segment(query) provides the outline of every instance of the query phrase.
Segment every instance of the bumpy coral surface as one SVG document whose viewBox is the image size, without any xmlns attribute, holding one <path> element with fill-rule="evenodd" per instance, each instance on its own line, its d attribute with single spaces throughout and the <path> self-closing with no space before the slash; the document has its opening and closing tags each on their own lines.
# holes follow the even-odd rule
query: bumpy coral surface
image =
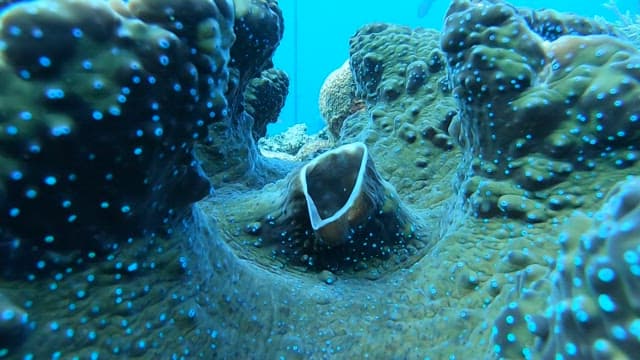
<svg viewBox="0 0 640 360">
<path fill-rule="evenodd" d="M 390 135 L 396 136 L 411 144 L 418 140 L 431 142 L 437 147 L 447 151 L 453 146 L 446 131 L 449 115 L 453 110 L 445 77 L 442 54 L 437 46 L 437 33 L 431 30 L 421 29 L 412 30 L 408 28 L 386 24 L 373 24 L 362 27 L 351 39 L 351 54 L 350 63 L 356 86 L 356 95 L 367 103 L 367 113 L 377 128 Z M 431 110 L 429 114 L 422 113 L 427 108 Z"/>
<path fill-rule="evenodd" d="M 288 90 L 288 79 L 283 72 L 274 68 L 271 58 L 283 35 L 284 23 L 282 13 L 275 0 L 235 0 L 234 34 L 236 39 L 232 47 L 229 61 L 230 77 L 225 94 L 229 101 L 229 110 L 224 121 L 214 124 L 210 130 L 210 136 L 204 146 L 197 148 L 198 156 L 203 160 L 205 173 L 209 176 L 215 186 L 223 182 L 265 182 L 263 172 L 269 171 L 259 155 L 255 140 L 264 135 L 267 123 L 277 117 L 284 102 L 284 97 Z"/>
<path fill-rule="evenodd" d="M 591 217 L 581 214 L 574 216 L 559 237 L 561 249 L 554 271 L 529 289 L 524 290 L 520 299 L 509 304 L 496 322 L 493 333 L 496 355 L 507 358 L 536 358 L 557 358 L 612 359 L 623 358 L 640 351 L 640 311 L 638 306 L 640 274 L 640 179 L 635 177 L 616 184 L 608 195 L 601 209 Z M 545 294 L 549 294 L 548 305 L 544 311 Z"/>
<path fill-rule="evenodd" d="M 637 100 L 640 82 L 636 69 L 640 53 L 609 26 L 572 15 L 516 8 L 500 1 L 455 1 L 449 9 L 442 41 L 456 97 L 461 111 L 450 127 L 471 157 L 471 177 L 465 184 L 465 191 L 475 215 L 488 218 L 502 216 L 534 224 L 563 223 L 572 208 L 591 208 L 584 196 L 586 188 L 595 190 L 595 197 L 601 200 L 616 181 L 636 172 L 639 106 Z M 593 219 L 570 220 L 570 235 L 560 235 L 561 256 L 555 260 L 522 262 L 516 276 L 517 284 L 508 294 L 510 301 L 498 316 L 493 329 L 494 352 L 501 358 L 573 358 L 618 358 L 636 352 L 638 347 L 633 322 L 636 317 L 633 289 L 638 278 L 631 272 L 635 263 L 625 264 L 622 253 L 628 244 L 637 244 L 633 230 L 637 221 L 632 215 L 637 184 L 635 180 L 615 187 L 609 201 Z M 556 260 L 555 271 L 550 274 L 550 269 Z M 551 299 L 545 312 L 545 299 Z M 591 225 L 593 230 L 582 234 Z"/>
<path fill-rule="evenodd" d="M 463 112 L 460 118 L 463 138 L 482 161 L 483 169 L 500 177 L 508 176 L 521 167 L 513 162 L 526 154 L 540 153 L 556 160 L 568 161 L 576 166 L 589 167 L 589 160 L 612 148 L 622 149 L 633 142 L 637 130 L 638 104 L 631 100 L 637 97 L 638 77 L 633 65 L 639 61 L 640 52 L 615 36 L 615 32 L 609 27 L 567 15 L 562 21 L 557 13 L 519 10 L 507 4 L 495 1 L 455 1 L 449 9 L 442 44 L 452 76 L 455 94 Z"/>
<path fill-rule="evenodd" d="M 361 101 L 355 97 L 355 85 L 348 60 L 342 66 L 332 72 L 325 80 L 320 90 L 319 101 L 319 109 L 330 133 L 336 137 L 339 137 L 343 121 L 350 115 L 361 109 Z"/>
<path fill-rule="evenodd" d="M 226 2 L 191 1 L 186 3 L 131 1 L 126 18 L 101 1 L 32 1 L 16 5 L 3 14 L 1 32 L 3 46 L 0 70 L 4 79 L 0 90 L 2 114 L 0 140 L 0 209 L 3 241 L 11 241 L 16 251 L 38 249 L 100 249 L 105 245 L 100 237 L 116 235 L 122 240 L 145 231 L 156 231 L 191 204 L 209 193 L 209 183 L 199 173 L 199 167 L 191 152 L 195 140 L 206 137 L 208 124 L 220 119 L 226 105 L 224 94 L 231 40 L 232 12 Z M 168 17 L 166 9 L 171 9 L 174 14 Z M 2 257 L 13 252 L 7 249 Z"/>
<path fill-rule="evenodd" d="M 261 72 L 260 76 L 252 79 L 247 86 L 244 95 L 245 111 L 254 118 L 253 131 L 254 140 L 257 140 L 265 136 L 268 124 L 276 122 L 281 110 L 284 106 L 289 87 L 289 78 L 285 72 L 274 68 L 270 68 Z"/>
<path fill-rule="evenodd" d="M 473 173 L 497 183 L 491 187 L 502 189 L 487 196 L 479 186 L 484 182 L 478 181 L 468 184 L 475 210 L 479 215 L 487 217 L 503 214 L 512 217 L 524 217 L 534 223 L 550 217 L 554 209 L 543 203 L 557 185 L 581 170 L 593 170 L 599 162 L 607 168 L 625 168 L 635 163 L 638 155 L 634 145 L 637 140 L 640 108 L 636 100 L 640 82 L 635 66 L 640 60 L 640 52 L 622 39 L 612 27 L 572 15 L 564 15 L 550 10 L 538 11 L 517 8 L 499 1 L 455 1 L 449 9 L 441 45 L 446 54 L 454 92 L 461 110 L 452 123 L 451 132 L 474 156 Z M 519 189 L 511 190 L 499 183 L 510 183 Z M 543 196 L 536 192 L 550 190 Z"/>
<path fill-rule="evenodd" d="M 176 194 L 193 214 L 177 224 L 167 217 L 169 233 L 154 232 L 123 238 L 104 233 L 99 239 L 114 244 L 103 254 L 74 246 L 69 252 L 60 246 L 0 262 L 13 276 L 0 278 L 0 359 L 176 358 L 300 359 L 349 358 L 441 359 L 633 357 L 637 351 L 637 180 L 627 176 L 639 173 L 635 157 L 637 132 L 630 119 L 635 91 L 635 54 L 611 28 L 573 15 L 514 8 L 500 1 L 453 1 L 446 26 L 443 44 L 439 32 L 377 23 L 362 27 L 351 40 L 350 59 L 357 99 L 365 106 L 345 119 L 336 144 L 364 142 L 378 171 L 395 189 L 411 220 L 407 238 L 385 257 L 361 257 L 351 266 L 330 266 L 333 253 L 306 253 L 314 244 L 308 224 L 278 222 L 287 193 L 288 177 L 302 163 L 261 158 L 255 149 L 253 119 L 245 107 L 246 86 L 272 65 L 269 58 L 281 36 L 282 15 L 273 0 L 210 1 L 140 0 L 125 2 L 60 1 L 26 2 L 5 8 L 2 19 L 4 50 L 16 49 L 16 57 L 4 56 L 4 110 L 0 146 L 2 187 L 28 180 L 37 192 L 2 188 L 1 196 L 34 196 L 37 204 L 50 196 L 61 201 L 62 213 L 43 212 L 33 229 L 59 220 L 73 225 L 84 214 L 75 195 L 103 189 L 107 177 L 114 185 L 96 196 L 121 199 L 165 199 L 154 194 Z M 201 188 L 188 185 L 175 169 L 191 168 L 193 144 L 209 179 L 216 184 L 214 194 L 189 206 Z M 45 174 L 61 167 L 56 154 L 67 156 L 65 171 L 74 171 L 73 181 L 88 187 L 76 189 L 66 176 Z M 8 171 L 46 153 L 50 163 L 37 163 L 36 173 Z M 2 257 L 24 247 L 26 237 L 0 243 Z M 383 246 L 377 230 L 363 236 L 362 247 Z M 140 193 L 129 191 L 127 173 L 135 185 L 142 173 L 149 175 Z M 164 128 L 159 143 L 150 142 L 145 125 Z M 69 133 L 50 134 L 58 120 L 71 125 Z M 19 19 L 35 20 L 14 30 L 3 26 Z M 339 167 L 317 167 L 319 180 Z M 73 238 L 67 245 L 95 241 L 89 236 Z M 84 142 L 74 136 L 84 128 L 92 130 Z M 17 211 L 2 214 L 1 231 L 13 231 L 3 220 Z M 57 141 L 23 144 L 10 138 Z M 121 214 L 94 224 L 118 224 Z M 30 59 L 36 59 L 14 69 L 15 59 Z M 37 39 L 70 39 L 53 45 Z M 73 152 L 58 141 L 73 139 Z M 116 99 L 121 114 L 108 112 Z M 574 116 L 580 111 L 590 118 L 584 123 Z M 552 111 L 534 101 L 545 98 Z M 151 205 L 144 208 L 149 216 L 158 212 Z M 525 122 L 522 127 L 510 125 L 512 119 Z M 382 215 L 393 207 L 383 203 Z M 77 6 L 81 13 L 64 14 Z M 145 145 L 140 153 L 130 145 Z"/>
</svg>

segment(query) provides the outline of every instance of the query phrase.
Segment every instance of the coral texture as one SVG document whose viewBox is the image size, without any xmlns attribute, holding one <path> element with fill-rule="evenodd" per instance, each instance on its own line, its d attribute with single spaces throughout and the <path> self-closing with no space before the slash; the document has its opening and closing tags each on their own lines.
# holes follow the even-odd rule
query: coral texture
<svg viewBox="0 0 640 360">
<path fill-rule="evenodd" d="M 610 148 L 621 149 L 635 141 L 637 130 L 638 104 L 631 99 L 636 98 L 639 78 L 633 66 L 639 58 L 638 50 L 616 37 L 612 28 L 569 15 L 560 15 L 552 11 L 540 12 L 520 10 L 500 1 L 460 1 L 453 2 L 449 10 L 445 25 L 442 47 L 446 53 L 454 88 L 462 113 L 459 118 L 462 137 L 481 161 L 483 170 L 497 177 L 506 177 L 523 170 L 517 160 L 527 154 L 538 153 L 556 161 L 564 161 L 583 168 L 589 167 L 589 160 Z M 536 187 L 538 181 L 534 178 L 527 187 Z"/>
<path fill-rule="evenodd" d="M 488 180 L 470 182 L 468 192 L 477 215 L 484 217 L 503 215 L 516 218 L 524 216 L 531 222 L 541 221 L 553 214 L 555 204 L 543 204 L 554 187 L 579 172 L 593 170 L 598 162 L 609 168 L 626 168 L 636 162 L 638 155 L 634 145 L 640 135 L 638 121 L 640 106 L 636 100 L 640 90 L 640 79 L 635 66 L 640 60 L 640 52 L 622 39 L 612 27 L 572 15 L 549 10 L 537 11 L 516 8 L 500 1 L 460 1 L 453 2 L 448 12 L 441 44 L 444 51 L 460 113 L 453 119 L 449 130 L 473 157 L 473 173 Z M 477 186 L 497 181 L 510 183 L 498 192 L 488 195 Z M 512 197 L 500 199 L 500 196 L 519 196 L 521 200 Z M 516 192 L 506 189 L 515 185 Z"/>
<path fill-rule="evenodd" d="M 625 358 L 640 351 L 640 287 L 640 178 L 634 177 L 617 184 L 611 190 L 600 210 L 590 218 L 582 214 L 574 217 L 559 238 L 561 249 L 554 271 L 531 289 L 525 290 L 521 299 L 511 303 L 497 320 L 494 329 L 494 340 L 498 345 L 495 349 L 497 355 L 507 358 L 520 357 L 607 359 Z M 544 288 L 546 293 L 551 293 L 546 311 L 531 305 L 530 299 L 537 295 L 535 287 Z M 544 297 L 537 296 L 537 301 L 541 303 Z M 548 285 L 543 282 L 551 282 L 551 290 Z"/>
<path fill-rule="evenodd" d="M 283 35 L 284 25 L 282 13 L 275 0 L 236 0 L 235 4 L 234 33 L 236 37 L 230 52 L 229 67 L 230 76 L 225 95 L 229 101 L 229 108 L 224 115 L 224 120 L 210 126 L 210 136 L 205 143 L 196 150 L 205 165 L 204 170 L 215 186 L 223 182 L 235 181 L 262 182 L 266 166 L 256 146 L 256 139 L 264 135 L 267 123 L 277 117 L 284 102 L 284 97 L 288 90 L 288 80 L 283 72 L 273 68 L 272 57 Z"/>
<path fill-rule="evenodd" d="M 254 120 L 252 128 L 253 136 L 256 141 L 266 135 L 268 124 L 276 122 L 281 110 L 284 106 L 289 87 L 289 79 L 286 73 L 281 70 L 270 68 L 261 72 L 260 76 L 252 79 L 248 84 L 244 93 L 244 98 L 245 110 Z"/>
<path fill-rule="evenodd" d="M 29 317 L 26 311 L 9 300 L 1 291 L 0 293 L 0 349 L 9 349 L 17 347 L 22 344 L 29 330 Z"/>
<path fill-rule="evenodd" d="M 355 97 L 355 85 L 348 60 L 343 65 L 327 76 L 320 90 L 319 99 L 319 109 L 330 133 L 335 137 L 339 137 L 343 121 L 350 115 L 357 111 L 361 108 L 361 101 Z"/>
<path fill-rule="evenodd" d="M 0 122 L 0 210 L 2 239 L 21 249 L 101 249 L 103 235 L 113 235 L 121 241 L 139 233 L 157 231 L 209 193 L 209 183 L 202 176 L 191 151 L 196 140 L 206 137 L 208 125 L 221 119 L 227 105 L 224 93 L 228 76 L 227 65 L 232 40 L 233 12 L 227 1 L 168 1 L 134 0 L 118 8 L 124 16 L 102 1 L 61 0 L 20 3 L 7 10 L 2 17 L 1 35 L 3 44 L 0 69 L 3 79 L 0 89 L 2 118 Z"/>
<path fill-rule="evenodd" d="M 446 131 L 447 125 L 447 113 L 453 111 L 445 78 L 442 53 L 437 46 L 438 32 L 419 28 L 414 30 L 404 27 L 388 24 L 377 23 L 364 26 L 350 39 L 350 64 L 356 87 L 356 97 L 365 101 L 367 108 L 367 116 L 373 121 L 374 125 L 388 135 L 398 137 L 411 145 L 418 140 L 425 140 L 444 150 L 451 150 L 452 144 Z M 348 125 L 345 136 L 349 137 L 351 121 L 345 120 Z M 431 114 L 421 113 L 425 108 L 430 108 Z"/>
<path fill-rule="evenodd" d="M 5 249 L 31 248 L 23 236 L 0 240 L 0 266 L 18 276 L 0 276 L 0 358 L 15 359 L 219 359 L 339 359 L 343 358 L 442 359 L 632 358 L 638 351 L 638 179 L 640 164 L 635 159 L 637 132 L 621 118 L 599 122 L 598 113 L 626 116 L 635 101 L 610 88 L 634 82 L 635 56 L 609 27 L 573 15 L 515 8 L 499 1 L 453 1 L 444 36 L 459 41 L 440 50 L 439 32 L 384 24 L 365 25 L 351 38 L 350 61 L 360 109 L 345 118 L 339 136 L 329 146 L 359 143 L 321 155 L 321 144 L 298 133 L 308 143 L 298 150 L 297 160 L 312 152 L 317 159 L 305 162 L 260 157 L 255 148 L 256 131 L 247 86 L 273 67 L 270 58 L 282 32 L 282 15 L 274 0 L 143 0 L 119 1 L 42 0 L 13 4 L 1 14 L 9 18 L 19 10 L 38 22 L 16 29 L 1 26 L 2 46 L 45 56 L 22 71 L 0 62 L 2 97 L 0 163 L 10 169 L 16 160 L 27 165 L 35 155 L 5 159 L 10 136 L 26 136 L 30 126 L 63 115 L 80 113 L 114 104 L 93 87 L 117 90 L 115 101 L 122 99 L 120 122 L 106 118 L 75 122 L 69 137 L 81 126 L 103 126 L 71 153 L 56 144 L 46 148 L 50 160 L 58 150 L 68 158 L 68 166 L 82 176 L 94 170 L 103 172 L 101 145 L 121 158 L 105 165 L 128 165 L 133 181 L 148 163 L 134 160 L 152 149 L 159 155 L 172 148 L 155 169 L 174 170 L 176 156 L 197 144 L 189 161 L 200 160 L 216 189 L 206 199 L 181 207 L 192 214 L 176 223 L 167 218 L 167 230 L 122 237 L 107 233 L 101 238 L 113 244 L 101 255 L 91 249 L 55 247 L 17 259 L 7 259 Z M 548 147 L 547 136 L 527 138 L 516 125 L 505 128 L 512 119 L 530 120 L 523 129 L 548 127 L 551 133 L 567 125 L 586 136 L 562 152 L 562 141 Z M 157 146 L 132 157 L 128 146 L 139 135 L 110 131 L 140 126 L 145 139 L 148 111 L 153 126 L 172 124 Z M 67 187 L 67 177 L 37 178 L 37 202 L 45 189 L 59 190 L 60 199 L 80 219 L 78 195 L 91 191 Z M 103 175 L 113 179 L 107 196 L 137 200 L 147 195 L 119 191 L 128 173 L 115 166 L 116 172 L 74 180 L 94 190 L 103 188 Z M 172 172 L 148 178 L 154 194 L 177 194 L 189 203 L 198 186 L 170 187 L 163 179 L 183 181 Z M 553 113 L 538 105 L 544 120 L 510 107 L 524 95 L 535 105 L 534 90 L 543 85 L 554 91 L 546 98 Z M 374 172 L 389 183 L 369 181 L 376 194 L 363 208 L 354 208 L 358 179 L 374 179 Z M 330 215 L 347 215 L 348 235 L 332 237 L 321 231 Z M 42 91 L 30 91 L 38 84 L 64 90 L 64 98 L 42 99 Z M 487 82 L 471 100 L 454 99 L 477 81 Z M 589 104 L 581 99 L 603 83 L 604 100 Z M 32 175 L 3 171 L 2 186 Z M 570 95 L 573 85 L 584 92 L 558 105 L 554 94 Z M 310 218 L 309 201 L 323 214 L 315 229 Z M 594 118 L 578 126 L 574 119 L 578 107 Z M 12 129 L 11 106 L 18 108 L 23 127 Z M 202 116 L 202 132 L 175 129 L 191 126 L 195 116 Z M 486 127 L 492 109 L 496 109 L 495 141 Z M 605 134 L 627 125 L 630 132 L 611 141 Z M 55 213 L 43 212 L 34 227 L 54 221 Z M 193 65 L 193 78 L 178 71 L 182 60 Z M 37 38 L 63 39 L 70 33 L 75 40 L 52 45 Z M 184 102 L 179 88 L 189 85 L 185 112 L 174 107 Z M 211 20 L 207 12 L 216 6 L 223 21 Z M 407 212 L 406 223 L 396 221 L 398 206 Z M 63 17 L 68 3 L 83 11 Z M 121 64 L 124 75 L 101 71 Z M 61 31 L 45 20 L 63 18 Z M 517 76 L 531 68 L 531 84 Z M 49 106 L 36 115 L 36 99 Z M 180 81 L 178 88 L 164 89 L 167 81 Z M 501 89 L 504 74 L 516 77 Z M 96 156 L 95 163 L 72 156 Z M 548 61 L 558 59 L 558 73 Z M 78 237 L 72 240 L 84 243 L 94 239 Z M 0 228 L 8 231 L 1 213 Z M 217 104 L 218 94 L 229 106 Z M 635 95 L 635 85 L 624 91 Z"/>
</svg>

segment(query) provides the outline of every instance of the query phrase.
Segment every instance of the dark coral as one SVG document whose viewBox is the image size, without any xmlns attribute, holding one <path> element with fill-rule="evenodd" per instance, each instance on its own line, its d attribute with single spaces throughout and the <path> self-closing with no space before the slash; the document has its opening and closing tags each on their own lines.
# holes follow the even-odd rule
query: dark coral
<svg viewBox="0 0 640 360">
<path fill-rule="evenodd" d="M 581 214 L 573 218 L 559 238 L 561 249 L 554 271 L 543 278 L 532 282 L 532 287 L 522 289 L 520 297 L 508 305 L 496 320 L 493 332 L 496 354 L 501 357 L 548 358 L 612 359 L 627 358 L 640 351 L 640 290 L 638 285 L 640 277 L 640 206 L 640 179 L 631 178 L 614 186 L 601 209 L 592 219 Z M 547 298 L 546 311 L 544 302 Z"/>
<path fill-rule="evenodd" d="M 246 0 L 237 2 L 244 4 L 236 7 L 236 13 L 234 27 L 234 32 L 236 36 L 236 40 L 231 50 L 231 59 L 229 65 L 232 69 L 231 87 L 228 92 L 228 97 L 235 100 L 230 103 L 234 115 L 242 112 L 242 94 L 251 79 L 259 77 L 262 71 L 272 67 L 271 59 L 282 38 L 284 30 L 284 19 L 276 0 Z"/>
<path fill-rule="evenodd" d="M 227 1 L 131 1 L 125 18 L 103 2 L 63 0 L 21 3 L 7 10 L 2 19 L 3 61 L 0 65 L 3 81 L 0 90 L 2 119 L 0 123 L 0 157 L 3 163 L 0 169 L 0 232 L 4 246 L 18 251 L 2 250 L 2 257 L 24 251 L 86 249 L 99 250 L 107 245 L 103 239 L 122 241 L 141 233 L 168 230 L 172 220 L 188 211 L 190 204 L 209 194 L 209 186 L 192 154 L 194 143 L 207 135 L 207 125 L 221 119 L 227 105 L 224 95 L 228 74 L 226 67 L 232 40 L 232 12 Z"/>
<path fill-rule="evenodd" d="M 261 177 L 265 166 L 256 146 L 256 137 L 264 132 L 265 122 L 277 114 L 281 109 L 269 109 L 268 114 L 259 114 L 257 123 L 249 111 L 257 111 L 258 102 L 251 97 L 259 95 L 246 90 L 252 81 L 259 83 L 262 71 L 277 75 L 279 81 L 271 83 L 265 82 L 261 85 L 274 85 L 272 94 L 273 98 L 259 100 L 262 106 L 284 104 L 284 74 L 273 68 L 272 57 L 283 35 L 284 27 L 282 13 L 275 0 L 245 0 L 236 2 L 234 30 L 236 38 L 231 49 L 231 55 L 229 63 L 230 78 L 225 96 L 229 99 L 229 110 L 224 115 L 224 120 L 215 124 L 210 127 L 210 136 L 204 145 L 198 148 L 198 154 L 203 160 L 205 173 L 212 179 L 214 186 L 220 181 L 256 182 L 260 183 L 264 181 Z M 218 177 L 222 172 L 226 173 L 223 178 Z M 249 95 L 248 104 L 245 100 L 245 95 Z M 269 89 L 263 86 L 261 91 Z M 244 109 L 247 104 L 251 109 Z M 260 117 L 271 114 L 264 118 Z"/>
</svg>

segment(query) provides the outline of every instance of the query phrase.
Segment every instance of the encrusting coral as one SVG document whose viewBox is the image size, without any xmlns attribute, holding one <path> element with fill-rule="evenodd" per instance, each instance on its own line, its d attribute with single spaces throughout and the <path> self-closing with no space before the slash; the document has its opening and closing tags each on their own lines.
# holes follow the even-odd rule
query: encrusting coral
<svg viewBox="0 0 640 360">
<path fill-rule="evenodd" d="M 208 125 L 223 118 L 227 105 L 225 94 L 231 45 L 233 41 L 233 10 L 227 0 L 205 1 L 133 0 L 114 9 L 105 1 L 45 0 L 34 2 L 22 2 L 7 8 L 2 15 L 1 38 L 3 44 L 0 71 L 3 79 L 0 91 L 2 118 L 0 122 L 0 240 L 12 244 L 0 257 L 45 249 L 102 251 L 139 234 L 169 231 L 171 222 L 189 211 L 191 204 L 209 194 L 210 187 L 192 153 L 195 142 L 207 137 Z"/>
<path fill-rule="evenodd" d="M 540 153 L 556 161 L 566 161 L 577 167 L 588 168 L 590 160 L 608 147 L 620 148 L 633 143 L 637 128 L 636 120 L 639 110 L 633 99 L 638 89 L 638 79 L 632 65 L 638 61 L 639 52 L 616 36 L 616 32 L 610 27 L 574 16 L 521 10 L 499 1 L 455 1 L 449 9 L 442 41 L 442 48 L 446 52 L 455 94 L 462 111 L 459 118 L 463 132 L 461 136 L 481 162 L 482 170 L 498 178 L 508 177 L 520 168 L 514 162 L 528 154 Z"/>
<path fill-rule="evenodd" d="M 269 68 L 262 71 L 260 75 L 250 80 L 243 95 L 245 111 L 253 118 L 252 132 L 255 142 L 266 135 L 268 124 L 276 122 L 288 94 L 289 84 L 289 80 L 287 75 L 284 71 L 274 68 Z"/>
<path fill-rule="evenodd" d="M 548 217 L 549 208 L 540 201 L 546 196 L 542 191 L 548 191 L 580 171 L 592 171 L 598 162 L 603 166 L 619 169 L 629 167 L 639 158 L 634 145 L 638 138 L 640 107 L 636 99 L 640 90 L 640 78 L 634 66 L 640 59 L 640 52 L 620 37 L 617 31 L 610 26 L 576 16 L 548 10 L 537 11 L 517 8 L 500 1 L 460 1 L 453 2 L 448 12 L 441 44 L 446 56 L 455 96 L 461 109 L 448 128 L 473 157 L 472 165 L 474 174 L 496 182 L 507 181 L 528 192 L 520 202 L 526 208 L 541 207 L 529 220 L 536 222 Z M 516 217 L 522 216 L 489 199 L 475 185 L 483 182 L 468 183 L 473 203 L 486 205 L 474 207 L 479 216 L 488 217 L 500 214 Z M 492 193 L 495 199 L 510 192 Z"/>
<path fill-rule="evenodd" d="M 229 78 L 225 94 L 230 103 L 222 121 L 216 123 L 209 127 L 209 136 L 204 144 L 196 148 L 196 153 L 203 163 L 203 170 L 213 183 L 214 187 L 224 182 L 236 182 L 265 183 L 264 173 L 271 170 L 264 162 L 258 151 L 256 140 L 264 135 L 267 124 L 277 118 L 288 91 L 288 78 L 285 73 L 273 67 L 272 57 L 283 36 L 284 22 L 282 12 L 275 0 L 239 0 L 235 2 L 236 11 L 234 18 L 233 28 L 236 39 L 231 49 L 228 66 Z"/>
<path fill-rule="evenodd" d="M 282 90 L 273 97 L 249 99 L 248 86 L 276 72 L 270 59 L 282 33 L 282 14 L 273 0 L 212 1 L 142 0 L 101 2 L 48 0 L 14 4 L 3 11 L 2 39 L 7 49 L 20 50 L 0 66 L 5 81 L 0 86 L 6 118 L 0 119 L 2 169 L 36 164 L 52 174 L 2 171 L 1 187 L 28 180 L 30 187 L 1 189 L 0 198 L 14 193 L 43 208 L 33 228 L 59 221 L 71 227 L 90 212 L 96 198 L 75 198 L 96 189 L 109 207 L 126 195 L 133 205 L 128 211 L 157 213 L 143 198 L 167 210 L 166 225 L 137 227 L 142 235 L 121 237 L 101 254 L 74 245 L 94 238 L 70 237 L 68 250 L 57 236 L 49 251 L 31 253 L 18 261 L 3 256 L 42 242 L 12 235 L 0 242 L 0 267 L 19 276 L 0 279 L 0 357 L 7 358 L 380 358 L 435 359 L 632 357 L 638 350 L 638 188 L 636 152 L 637 129 L 631 122 L 635 100 L 635 53 L 607 26 L 571 15 L 515 8 L 500 1 L 453 1 L 443 38 L 457 41 L 441 43 L 439 32 L 384 24 L 364 25 L 350 40 L 355 97 L 364 106 L 345 119 L 335 143 L 345 145 L 305 163 L 259 158 L 254 142 L 282 99 Z M 46 122 L 66 119 L 76 127 L 54 139 L 73 139 L 73 149 L 24 139 L 54 138 Z M 204 201 L 196 201 L 210 189 L 185 181 L 183 169 L 192 169 L 200 180 L 198 160 L 217 187 Z M 0 222 L 4 232 L 7 215 L 25 215 L 22 205 L 4 209 Z M 35 22 L 14 28 L 16 11 Z M 122 225 L 118 216 L 98 220 L 96 230 L 107 224 Z M 92 127 L 85 142 L 76 139 L 82 127 Z M 23 69 L 8 64 L 28 53 Z M 146 137 L 161 125 L 163 132 L 155 142 Z M 175 223 L 173 210 L 193 214 Z M 257 123 L 253 121 L 263 104 L 270 109 Z M 67 3 L 83 11 L 64 16 Z M 177 194 L 182 202 L 164 201 L 164 194 Z M 66 157 L 64 177 L 53 173 Z M 32 162 L 46 152 L 49 163 Z M 43 3 L 52 8 L 23 11 Z"/>
</svg>

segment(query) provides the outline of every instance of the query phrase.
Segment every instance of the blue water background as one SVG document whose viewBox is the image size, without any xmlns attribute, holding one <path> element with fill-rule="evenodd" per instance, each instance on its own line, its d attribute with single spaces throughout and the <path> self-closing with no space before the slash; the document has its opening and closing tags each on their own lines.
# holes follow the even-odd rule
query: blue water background
<svg viewBox="0 0 640 360">
<path fill-rule="evenodd" d="M 424 0 L 398 0 L 394 1 L 372 0 L 327 0 L 319 1 L 297 0 L 280 0 L 279 4 L 285 16 L 285 30 L 284 37 L 274 59 L 276 66 L 287 72 L 290 77 L 289 97 L 277 123 L 269 125 L 268 134 L 274 134 L 282 132 L 292 125 L 298 123 L 307 123 L 309 133 L 314 133 L 320 130 L 324 124 L 318 109 L 318 97 L 320 89 L 327 75 L 343 64 L 349 55 L 349 38 L 364 24 L 375 22 L 386 22 L 413 27 L 442 28 L 444 15 L 449 4 L 449 0 L 434 0 L 426 16 L 419 18 L 417 12 Z M 550 8 L 565 12 L 571 12 L 590 17 L 598 15 L 615 22 L 618 18 L 614 12 L 604 7 L 602 0 L 512 0 L 511 4 L 536 8 Z M 623 12 L 627 11 L 636 15 L 640 9 L 640 0 L 617 0 L 617 6 Z"/>
</svg>

